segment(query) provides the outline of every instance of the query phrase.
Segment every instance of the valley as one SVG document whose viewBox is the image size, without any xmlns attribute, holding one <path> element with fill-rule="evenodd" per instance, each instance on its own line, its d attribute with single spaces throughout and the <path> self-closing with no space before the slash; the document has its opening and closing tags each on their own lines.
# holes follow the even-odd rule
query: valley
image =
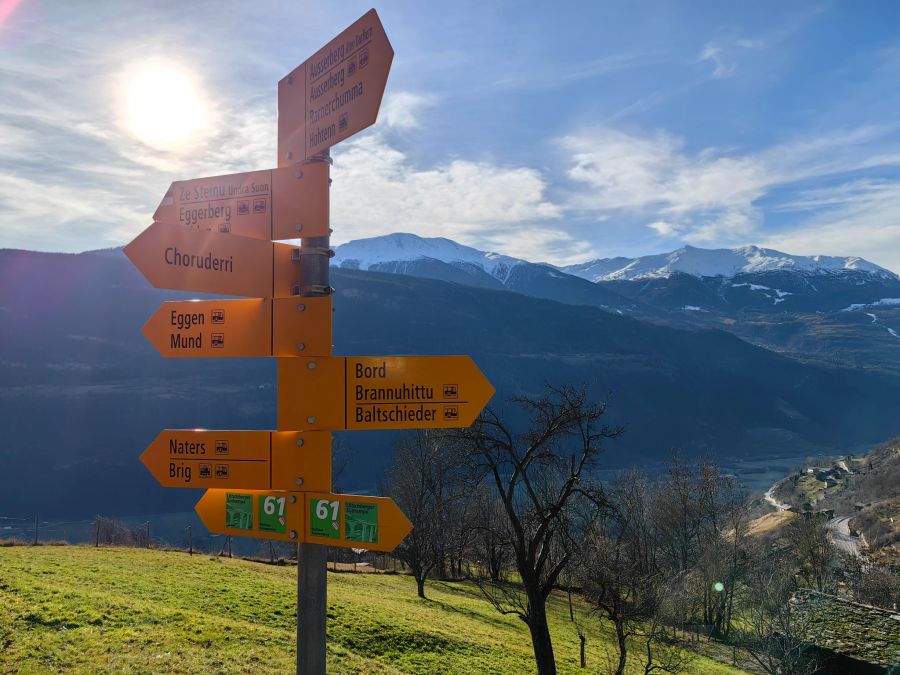
<svg viewBox="0 0 900 675">
<path fill-rule="evenodd" d="M 666 459 L 674 446 L 689 454 L 715 456 L 727 470 L 756 479 L 760 492 L 769 486 L 762 478 L 800 457 L 837 454 L 844 448 L 861 448 L 898 433 L 894 402 L 900 398 L 900 379 L 884 368 L 860 368 L 756 347 L 725 331 L 680 322 L 648 321 L 634 319 L 636 303 L 621 295 L 623 310 L 571 303 L 526 294 L 431 278 L 335 268 L 335 353 L 348 355 L 470 353 L 498 390 L 492 404 L 502 407 L 510 394 L 536 392 L 547 382 L 587 382 L 598 397 L 609 397 L 611 421 L 626 426 L 625 435 L 604 454 L 604 466 L 612 471 L 637 463 L 650 467 Z M 260 359 L 165 360 L 138 333 L 163 299 L 189 299 L 191 295 L 151 289 L 118 250 L 70 255 L 0 250 L 0 420 L 9 431 L 0 442 L 0 485 L 17 485 L 19 496 L 0 490 L 0 514 L 64 519 L 93 517 L 97 512 L 125 515 L 190 510 L 194 494 L 166 494 L 143 470 L 136 458 L 161 428 L 272 428 L 275 423 L 275 364 Z M 387 431 L 337 435 L 352 467 L 340 478 L 346 489 L 371 493 L 382 478 L 396 434 Z M 548 285 L 535 292 L 554 296 L 551 280 L 592 290 L 594 283 L 535 265 Z M 533 269 L 519 264 L 503 272 L 507 279 L 523 278 L 512 271 Z M 865 314 L 846 312 L 839 316 L 870 320 Z"/>
</svg>

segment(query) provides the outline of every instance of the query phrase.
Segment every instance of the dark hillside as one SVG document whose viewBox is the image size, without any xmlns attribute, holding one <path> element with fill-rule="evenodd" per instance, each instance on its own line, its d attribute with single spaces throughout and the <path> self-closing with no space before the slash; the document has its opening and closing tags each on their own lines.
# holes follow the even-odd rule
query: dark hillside
<svg viewBox="0 0 900 675">
<path fill-rule="evenodd" d="M 899 433 L 895 404 L 900 400 L 900 382 L 887 376 L 807 365 L 750 345 L 729 334 L 711 330 L 688 331 L 647 324 L 592 307 L 570 305 L 512 293 L 392 274 L 335 270 L 335 337 L 337 354 L 470 354 L 498 389 L 497 405 L 510 394 L 537 393 L 545 382 L 590 382 L 598 396 L 612 395 L 611 421 L 627 424 L 627 435 L 607 450 L 611 466 L 664 457 L 674 444 L 693 452 L 717 452 L 724 455 L 832 453 Z M 197 495 L 159 489 L 136 458 L 160 429 L 186 427 L 227 428 L 271 428 L 275 423 L 275 369 L 272 360 L 164 361 L 138 331 L 161 301 L 197 295 L 152 289 L 121 254 L 106 252 L 69 255 L 0 251 L 0 423 L 5 431 L 0 442 L 0 513 L 62 515 L 125 514 L 191 508 Z M 340 439 L 354 459 L 342 481 L 347 489 L 373 489 L 380 478 L 393 433 L 347 433 Z"/>
</svg>

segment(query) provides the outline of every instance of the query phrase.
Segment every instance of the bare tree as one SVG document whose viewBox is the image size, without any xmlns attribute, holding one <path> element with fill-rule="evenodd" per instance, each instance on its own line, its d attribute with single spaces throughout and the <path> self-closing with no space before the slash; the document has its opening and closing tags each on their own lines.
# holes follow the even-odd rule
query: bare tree
<svg viewBox="0 0 900 675">
<path fill-rule="evenodd" d="M 585 596 L 598 614 L 613 624 L 617 640 L 618 658 L 615 673 L 619 675 L 625 672 L 629 639 L 641 629 L 641 625 L 655 616 L 659 605 L 658 567 L 656 563 L 657 547 L 654 539 L 648 510 L 650 485 L 646 476 L 633 469 L 619 477 L 606 495 L 606 507 L 588 532 L 581 548 L 579 571 Z"/>
<path fill-rule="evenodd" d="M 854 556 L 844 556 L 842 563 L 843 573 L 855 601 L 888 609 L 897 610 L 900 605 L 900 568 L 892 567 L 886 563 L 880 563 L 867 559 Z"/>
<path fill-rule="evenodd" d="M 508 534 L 518 580 L 494 582 L 480 580 L 480 588 L 499 611 L 519 616 L 529 627 L 538 673 L 542 675 L 556 674 L 556 668 L 546 612 L 547 599 L 571 556 L 576 540 L 570 515 L 576 511 L 575 502 L 587 511 L 596 510 L 602 502 L 598 488 L 587 479 L 592 465 L 601 451 L 601 441 L 618 437 L 623 431 L 600 423 L 607 409 L 605 403 L 593 404 L 584 388 L 550 386 L 542 397 L 517 397 L 512 400 L 530 416 L 530 423 L 524 433 L 517 433 L 491 408 L 486 409 L 471 428 L 458 432 L 465 442 L 468 459 L 477 480 L 487 480 L 495 488 L 503 507 L 504 521 L 500 531 Z"/>
<path fill-rule="evenodd" d="M 474 576 L 487 576 L 490 582 L 497 584 L 501 581 L 504 571 L 508 569 L 511 562 L 511 536 L 503 504 L 489 485 L 482 484 L 475 489 L 469 501 L 470 507 L 466 523 L 472 536 L 469 541 L 470 554 L 480 573 Z"/>
<path fill-rule="evenodd" d="M 744 646 L 750 655 L 765 672 L 771 675 L 794 674 L 814 673 L 818 665 L 812 657 L 803 636 L 808 632 L 808 617 L 796 611 L 791 599 L 797 587 L 794 565 L 788 550 L 775 553 L 760 552 L 755 555 L 743 603 L 742 624 L 745 629 Z"/>
<path fill-rule="evenodd" d="M 717 635 L 726 637 L 731 633 L 736 593 L 740 588 L 748 562 L 746 553 L 748 512 L 746 495 L 735 480 L 721 475 L 717 466 L 704 459 L 694 463 L 684 462 L 675 451 L 668 472 L 661 478 L 654 500 L 654 521 L 661 550 L 660 560 L 664 573 L 669 577 L 683 576 L 691 591 L 680 605 L 684 613 L 675 623 L 702 623 Z"/>
<path fill-rule="evenodd" d="M 400 438 L 395 447 L 391 478 L 386 487 L 386 493 L 391 496 L 413 524 L 413 530 L 396 549 L 395 555 L 409 567 L 417 583 L 418 597 L 425 598 L 425 581 L 447 554 L 448 536 L 454 529 L 459 518 L 456 510 L 461 497 L 458 480 L 460 465 L 452 439 L 438 431 L 418 431 Z"/>
<path fill-rule="evenodd" d="M 654 606 L 646 621 L 637 628 L 636 635 L 640 640 L 643 649 L 644 669 L 645 675 L 649 675 L 654 672 L 679 673 L 686 671 L 694 660 L 695 653 L 683 648 L 668 632 L 669 625 L 674 625 L 687 591 L 684 577 L 669 577 L 659 574 L 652 578 L 653 586 L 650 591 Z"/>
<path fill-rule="evenodd" d="M 798 573 L 808 586 L 822 592 L 832 592 L 835 582 L 840 560 L 836 550 L 829 538 L 825 520 L 810 512 L 791 522 L 787 529 L 788 540 L 795 554 L 799 568 Z"/>
<path fill-rule="evenodd" d="M 569 618 L 575 629 L 579 640 L 580 650 L 579 648 L 580 666 L 583 669 L 587 668 L 586 657 L 587 632 L 585 629 L 585 623 L 583 619 L 580 615 L 575 613 L 573 605 L 573 582 L 571 570 L 568 572 L 566 582 L 566 588 L 568 604 Z"/>
<path fill-rule="evenodd" d="M 734 479 L 722 477 L 715 466 L 706 462 L 701 462 L 697 483 L 698 495 L 702 495 L 704 510 L 702 525 L 700 529 L 695 573 L 702 591 L 703 622 L 716 636 L 728 638 L 732 629 L 735 595 L 742 583 L 748 561 L 746 552 L 748 516 L 747 496 Z"/>
</svg>

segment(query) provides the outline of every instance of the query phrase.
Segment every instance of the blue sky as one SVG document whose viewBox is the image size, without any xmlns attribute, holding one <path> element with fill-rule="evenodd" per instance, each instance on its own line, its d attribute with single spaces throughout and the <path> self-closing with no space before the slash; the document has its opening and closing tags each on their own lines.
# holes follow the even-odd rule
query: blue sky
<svg viewBox="0 0 900 675">
<path fill-rule="evenodd" d="M 393 2 L 376 7 L 396 53 L 378 125 L 333 149 L 332 223 L 335 242 L 398 231 L 446 237 L 484 249 L 556 263 L 667 251 L 685 244 L 707 247 L 759 244 L 798 254 L 858 255 L 900 272 L 900 5 L 892 2 L 560 2 Z M 357 2 L 53 2 L 49 0 L 0 0 L 0 247 L 71 251 L 122 245 L 142 230 L 172 180 L 274 167 L 277 81 L 371 7 Z M 134 126 L 134 83 L 147 66 L 178 74 L 155 102 L 186 131 L 176 144 L 149 138 Z"/>
</svg>

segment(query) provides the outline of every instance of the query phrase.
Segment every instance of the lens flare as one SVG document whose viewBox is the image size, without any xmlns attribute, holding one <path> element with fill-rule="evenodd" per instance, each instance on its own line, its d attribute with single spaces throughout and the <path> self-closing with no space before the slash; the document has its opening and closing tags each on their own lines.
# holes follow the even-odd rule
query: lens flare
<svg viewBox="0 0 900 675">
<path fill-rule="evenodd" d="M 0 0 L 0 27 L 1 29 L 9 17 L 20 3 L 20 0 Z"/>
<path fill-rule="evenodd" d="M 126 125 L 130 133 L 140 141 L 154 148 L 171 151 L 179 151 L 188 149 L 207 136 L 210 123 L 210 115 L 202 91 L 188 72 L 174 64 L 161 61 L 148 61 L 132 67 L 127 76 Z"/>
</svg>

